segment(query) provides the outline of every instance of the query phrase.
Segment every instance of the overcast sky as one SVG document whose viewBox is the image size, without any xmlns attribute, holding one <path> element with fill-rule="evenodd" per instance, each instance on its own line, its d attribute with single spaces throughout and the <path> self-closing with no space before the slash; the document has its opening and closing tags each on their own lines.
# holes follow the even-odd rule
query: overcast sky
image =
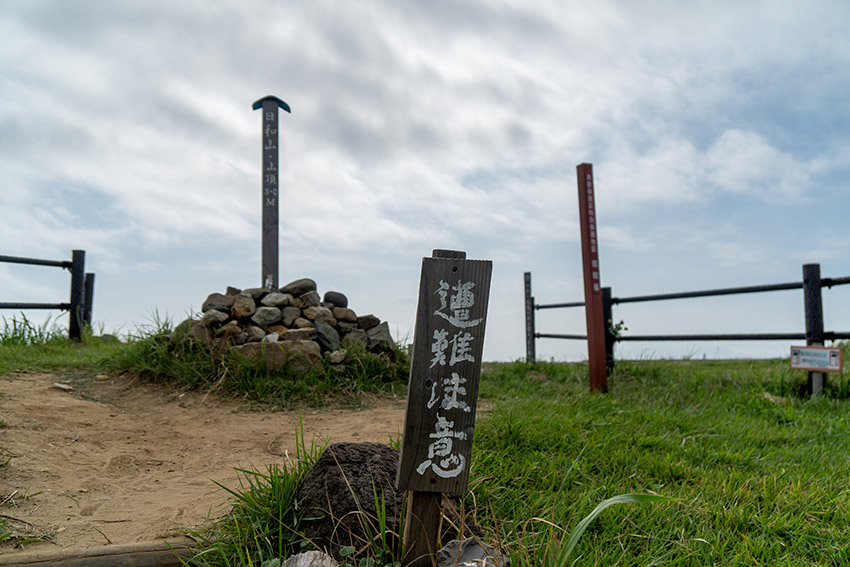
<svg viewBox="0 0 850 567">
<path fill-rule="evenodd" d="M 103 332 L 132 333 L 160 314 L 178 322 L 199 308 L 208 293 L 260 285 L 260 113 L 250 109 L 255 100 L 272 93 L 291 105 L 292 114 L 281 113 L 280 281 L 312 277 L 320 289 L 344 292 L 355 311 L 388 320 L 396 338 L 412 338 L 421 260 L 436 248 L 457 249 L 494 263 L 485 349 L 486 360 L 512 360 L 524 357 L 523 272 L 530 271 L 538 304 L 583 300 L 575 166 L 592 162 L 596 181 L 602 282 L 620 296 L 799 281 L 804 263 L 820 263 L 823 277 L 850 276 L 850 4 L 844 0 L 782 1 L 366 1 L 165 0 L 121 1 L 4 0 L 0 13 L 0 255 L 69 260 L 72 248 L 87 251 L 87 271 L 96 272 L 94 319 Z M 631 333 L 804 332 L 802 291 L 614 307 Z M 0 264 L 0 302 L 67 302 L 69 277 L 59 269 Z M 789 343 L 626 343 L 617 348 L 620 356 L 787 356 Z M 850 331 L 850 287 L 824 290 L 826 330 Z M 538 312 L 538 332 L 583 334 L 583 311 L 574 309 Z M 538 357 L 572 361 L 587 358 L 582 342 L 539 339 Z"/>
</svg>

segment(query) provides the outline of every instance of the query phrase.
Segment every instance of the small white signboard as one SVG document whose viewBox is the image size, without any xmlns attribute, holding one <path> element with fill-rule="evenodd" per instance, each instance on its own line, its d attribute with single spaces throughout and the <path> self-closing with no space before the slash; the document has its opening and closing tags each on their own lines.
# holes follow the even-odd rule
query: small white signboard
<svg viewBox="0 0 850 567">
<path fill-rule="evenodd" d="M 799 347 L 791 346 L 791 368 L 816 372 L 842 372 L 842 366 L 843 362 L 842 351 L 841 347 L 833 347 L 811 346 Z"/>
</svg>

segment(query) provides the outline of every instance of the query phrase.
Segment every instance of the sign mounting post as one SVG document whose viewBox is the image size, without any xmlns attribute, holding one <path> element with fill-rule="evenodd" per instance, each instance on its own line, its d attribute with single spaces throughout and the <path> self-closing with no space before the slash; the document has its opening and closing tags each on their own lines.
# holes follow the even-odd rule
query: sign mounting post
<svg viewBox="0 0 850 567">
<path fill-rule="evenodd" d="M 404 565 L 408 567 L 432 567 L 439 543 L 443 493 L 460 494 L 467 488 L 492 267 L 490 260 L 468 260 L 462 251 L 434 250 L 431 258 L 423 258 L 404 430 L 396 485 L 398 490 L 409 493 L 403 540 L 407 555 Z"/>
<path fill-rule="evenodd" d="M 254 110 L 262 109 L 262 266 L 261 278 L 262 288 L 270 290 L 278 287 L 279 203 L 280 194 L 279 187 L 278 115 L 278 108 L 291 112 L 289 105 L 278 97 L 270 95 L 254 102 L 252 106 Z"/>
</svg>

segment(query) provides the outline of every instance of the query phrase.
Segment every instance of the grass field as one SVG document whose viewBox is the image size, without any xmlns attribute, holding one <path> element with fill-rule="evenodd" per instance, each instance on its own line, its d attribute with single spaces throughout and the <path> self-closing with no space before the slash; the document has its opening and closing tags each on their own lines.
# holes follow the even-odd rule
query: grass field
<svg viewBox="0 0 850 567">
<path fill-rule="evenodd" d="M 586 364 L 538 363 L 485 364 L 479 394 L 494 409 L 479 416 L 475 434 L 469 492 L 464 501 L 467 512 L 486 529 L 490 542 L 503 547 L 516 565 L 850 565 L 850 378 L 832 374 L 822 396 L 810 400 L 804 393 L 805 374 L 789 370 L 787 360 L 749 361 L 656 361 L 618 362 L 608 395 L 588 393 Z M 156 348 L 154 343 L 124 344 L 91 338 L 76 346 L 58 337 L 4 342 L 0 336 L 0 373 L 61 368 L 76 372 L 133 371 L 132 361 Z M 279 523 L 272 510 L 288 509 L 286 503 L 262 501 L 292 497 L 281 492 L 281 478 L 304 472 L 275 470 L 251 477 L 244 493 L 233 495 L 234 517 L 245 517 L 250 530 L 273 530 Z M 611 506 L 592 521 L 569 557 L 558 556 L 561 541 L 600 503 L 619 494 L 659 494 L 673 501 Z M 249 548 L 264 537 L 227 540 L 230 526 L 211 526 L 211 534 L 218 533 L 234 564 L 252 564 L 260 556 Z M 362 391 L 404 390 L 397 374 L 373 381 L 366 371 L 348 379 L 347 397 Z M 137 371 L 159 381 L 169 381 L 166 371 L 142 367 Z M 393 559 L 379 550 L 372 555 L 373 565 L 393 565 Z M 304 404 L 316 404 L 315 387 L 305 389 Z M 195 380 L 195 387 L 210 387 L 216 380 Z M 187 387 L 184 375 L 170 377 L 176 385 Z M 273 545 L 261 553 L 267 560 L 277 547 Z M 242 381 L 243 387 L 268 378 Z M 363 387 L 350 382 L 365 379 Z"/>
</svg>

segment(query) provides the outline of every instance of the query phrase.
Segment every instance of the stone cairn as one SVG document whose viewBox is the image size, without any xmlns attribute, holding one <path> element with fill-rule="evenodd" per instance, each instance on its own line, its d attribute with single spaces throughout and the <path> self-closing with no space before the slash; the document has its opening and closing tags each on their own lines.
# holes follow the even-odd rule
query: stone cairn
<svg viewBox="0 0 850 567">
<path fill-rule="evenodd" d="M 265 358 L 266 366 L 272 371 L 286 366 L 303 372 L 320 367 L 323 355 L 331 364 L 343 364 L 349 351 L 357 349 L 380 353 L 394 351 L 396 347 L 389 330 L 389 325 L 373 315 L 359 316 L 348 307 L 348 298 L 340 292 L 328 291 L 323 298 L 319 295 L 315 280 L 304 278 L 289 283 L 278 290 L 228 288 L 225 294 L 215 293 L 209 295 L 202 306 L 200 319 L 189 318 L 178 326 L 172 336 L 232 347 L 233 352 L 250 359 Z"/>
</svg>

